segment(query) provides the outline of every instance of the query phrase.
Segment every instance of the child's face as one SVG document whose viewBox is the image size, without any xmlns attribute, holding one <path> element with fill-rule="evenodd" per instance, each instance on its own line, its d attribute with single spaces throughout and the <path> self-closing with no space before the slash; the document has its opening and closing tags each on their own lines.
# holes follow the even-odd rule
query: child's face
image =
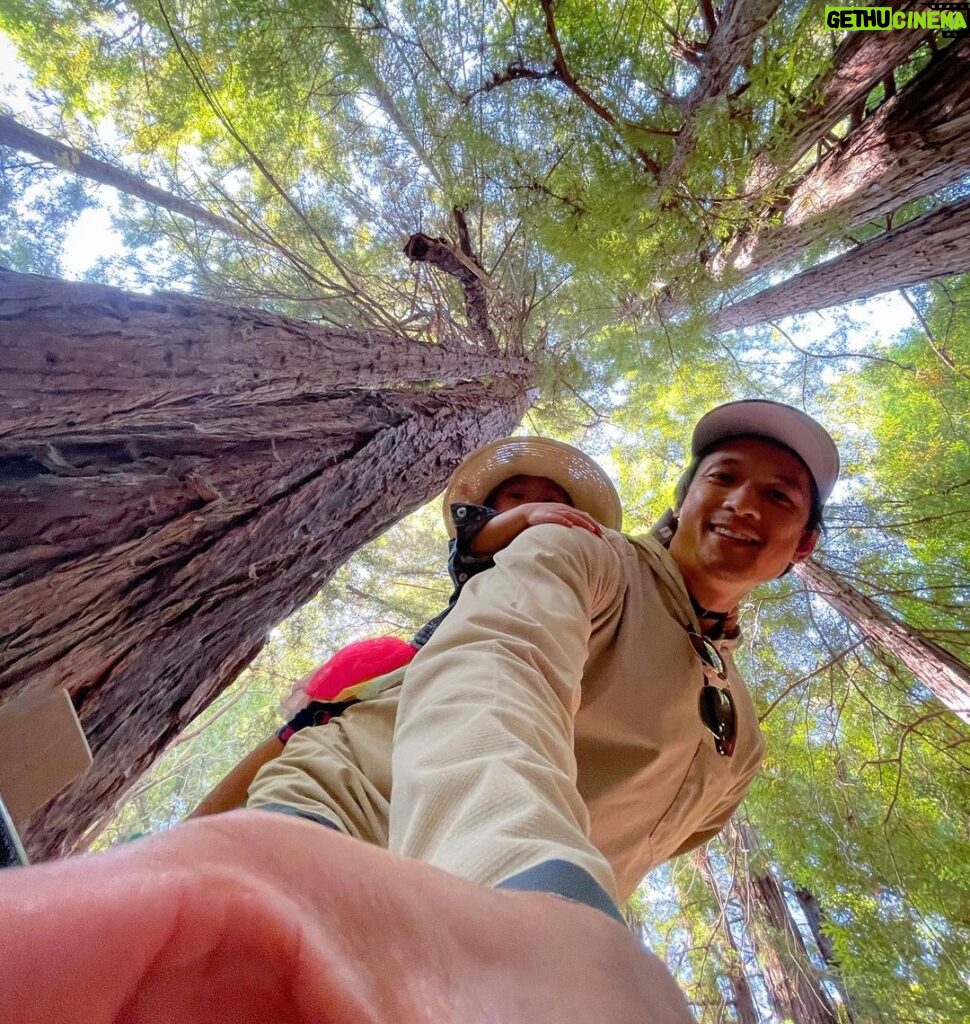
<svg viewBox="0 0 970 1024">
<path fill-rule="evenodd" d="M 527 503 L 540 502 L 560 503 L 572 506 L 571 498 L 563 488 L 548 478 L 536 476 L 518 475 L 505 480 L 492 493 L 490 505 L 498 512 L 503 512 Z"/>
</svg>

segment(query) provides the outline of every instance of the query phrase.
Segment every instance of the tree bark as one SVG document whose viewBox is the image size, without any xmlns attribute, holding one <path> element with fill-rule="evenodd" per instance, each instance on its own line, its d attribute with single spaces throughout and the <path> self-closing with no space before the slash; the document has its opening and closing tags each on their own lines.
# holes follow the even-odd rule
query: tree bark
<svg viewBox="0 0 970 1024">
<path fill-rule="evenodd" d="M 936 55 L 923 71 L 849 134 L 806 174 L 789 186 L 787 195 L 775 202 L 756 224 L 739 232 L 707 261 L 701 287 L 708 292 L 784 266 L 814 246 L 823 246 L 880 217 L 890 215 L 906 203 L 961 180 L 970 169 L 970 41 L 958 40 Z M 864 69 L 874 75 L 898 51 L 883 40 L 912 40 L 908 32 L 863 32 L 869 45 L 859 44 L 857 53 L 871 55 L 885 45 L 885 61 L 849 62 L 864 80 Z M 666 319 L 682 313 L 686 307 L 681 287 L 675 281 L 655 303 L 657 316 Z M 759 188 L 770 175 L 758 162 L 778 160 L 769 153 L 757 159 L 747 188 Z M 806 137 L 818 131 L 823 119 L 806 109 Z"/>
<path fill-rule="evenodd" d="M 794 567 L 795 571 L 808 589 L 822 597 L 857 628 L 868 640 L 899 661 L 947 707 L 966 722 L 970 722 L 970 668 L 954 655 L 893 616 L 873 600 L 842 581 L 837 574 L 812 558 Z"/>
<path fill-rule="evenodd" d="M 749 870 L 746 880 L 741 881 L 740 894 L 745 905 L 753 946 L 763 973 L 770 1002 L 780 1019 L 798 1024 L 838 1024 L 838 1014 L 811 963 L 802 937 L 788 909 L 782 889 L 768 866 L 755 867 L 758 858 L 751 855 L 758 849 L 757 837 L 749 826 L 740 823 L 737 827 L 743 845 L 749 852 Z"/>
<path fill-rule="evenodd" d="M 811 148 L 822 140 L 830 129 L 840 121 L 925 40 L 932 34 L 929 30 L 907 29 L 884 32 L 855 32 L 845 38 L 835 51 L 831 65 L 806 88 L 803 103 L 784 113 L 763 152 L 755 158 L 743 189 L 745 200 L 751 201 L 759 197 Z M 884 6 L 904 11 L 917 8 L 913 3 L 892 0 Z"/>
<path fill-rule="evenodd" d="M 0 329 L 3 339 L 0 361 L 0 457 L 10 443 L 58 444 L 67 435 L 81 443 L 89 431 L 104 436 L 114 430 L 127 442 L 133 431 L 150 428 L 158 435 L 162 417 L 182 426 L 204 409 L 208 437 L 220 422 L 231 432 L 246 431 L 251 407 L 282 408 L 311 402 L 322 393 L 338 389 L 456 382 L 508 374 L 527 377 L 532 370 L 526 359 L 508 359 L 453 345 L 433 345 L 383 332 L 327 328 L 264 311 L 233 307 L 197 298 L 173 294 L 140 295 L 101 285 L 75 283 L 0 270 Z"/>
<path fill-rule="evenodd" d="M 699 80 L 687 98 L 685 118 L 676 140 L 673 154 L 659 172 L 658 187 L 668 187 L 679 177 L 696 145 L 698 134 L 697 114 L 703 105 L 720 97 L 728 88 L 737 69 L 749 59 L 760 31 L 774 15 L 779 5 L 779 0 L 728 0 L 714 31 L 710 36 L 702 54 Z"/>
<path fill-rule="evenodd" d="M 487 299 L 488 277 L 478 260 L 469 252 L 464 251 L 443 238 L 433 238 L 423 233 L 416 233 L 409 238 L 404 248 L 405 255 L 413 262 L 427 262 L 459 280 L 465 296 L 466 316 L 471 327 L 483 344 L 485 351 L 491 354 L 498 354 L 499 347 L 489 322 Z M 462 237 L 467 242 L 467 226 Z M 464 227 L 463 215 L 458 223 Z M 460 216 L 460 212 L 456 210 L 456 216 Z"/>
<path fill-rule="evenodd" d="M 62 170 L 108 185 L 120 191 L 233 236 L 250 241 L 258 241 L 241 225 L 146 182 L 138 176 L 90 156 L 82 151 L 36 132 L 6 115 L 0 114 L 0 144 L 31 155 Z"/>
<path fill-rule="evenodd" d="M 0 557 L 0 701 L 20 692 L 68 687 L 95 755 L 95 767 L 24 824 L 25 840 L 34 859 L 60 855 L 81 847 L 86 827 L 129 786 L 167 744 L 254 658 L 272 627 L 315 593 L 351 553 L 442 489 L 452 469 L 468 451 L 511 430 L 526 409 L 529 365 L 523 360 L 480 359 L 401 338 L 331 331 L 268 314 L 172 296 L 137 296 L 106 289 L 4 274 L 8 289 L 1 294 L 0 403 L 15 407 L 0 420 L 0 517 L 6 549 Z"/>
<path fill-rule="evenodd" d="M 838 256 L 740 302 L 722 308 L 712 318 L 713 330 L 720 333 L 874 296 L 881 293 L 970 270 L 970 198 L 913 219 L 902 227 L 890 230 Z"/>
<path fill-rule="evenodd" d="M 743 955 L 732 931 L 727 911 L 727 903 L 722 894 L 706 849 L 702 847 L 692 852 L 693 859 L 702 877 L 712 891 L 716 900 L 720 907 L 719 930 L 726 947 L 730 951 L 726 959 L 728 966 L 728 981 L 731 989 L 733 1006 L 737 1017 L 738 1024 L 759 1024 L 760 1015 L 754 1002 L 751 986 L 744 969 Z"/>
<path fill-rule="evenodd" d="M 849 1024 L 856 1020 L 849 1003 L 847 990 L 841 977 L 840 964 L 835 955 L 832 939 L 824 930 L 825 918 L 817 899 L 809 889 L 797 888 L 795 893 L 823 960 L 829 969 L 831 982 L 838 988 L 843 1004 L 844 1013 Z"/>
<path fill-rule="evenodd" d="M 711 261 L 711 276 L 728 280 L 774 270 L 808 250 L 813 244 L 830 239 L 837 224 L 836 237 L 895 211 L 911 200 L 930 195 L 961 180 L 970 170 L 970 38 L 960 39 L 938 53 L 923 71 L 829 152 L 789 193 L 779 225 L 760 228 L 736 241 Z M 894 32 L 866 33 L 871 37 L 896 36 Z"/>
</svg>

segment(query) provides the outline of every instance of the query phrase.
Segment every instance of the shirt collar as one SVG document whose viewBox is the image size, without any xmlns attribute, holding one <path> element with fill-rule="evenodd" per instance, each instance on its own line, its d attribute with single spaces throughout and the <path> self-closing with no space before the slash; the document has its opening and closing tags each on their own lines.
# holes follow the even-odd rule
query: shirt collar
<svg viewBox="0 0 970 1024">
<path fill-rule="evenodd" d="M 686 628 L 700 631 L 700 623 L 694 610 L 687 587 L 677 563 L 666 548 L 653 536 L 638 536 L 626 538 L 632 543 L 645 555 L 656 573 L 666 584 L 670 593 L 675 599 L 676 607 Z M 741 631 L 737 621 L 737 610 L 725 621 L 723 633 L 716 642 L 733 650 L 742 640 Z"/>
</svg>

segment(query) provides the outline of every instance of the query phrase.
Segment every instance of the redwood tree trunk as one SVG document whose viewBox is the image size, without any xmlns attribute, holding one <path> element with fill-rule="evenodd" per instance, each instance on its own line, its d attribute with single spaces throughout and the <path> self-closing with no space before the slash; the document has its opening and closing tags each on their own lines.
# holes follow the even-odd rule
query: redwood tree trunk
<svg viewBox="0 0 970 1024">
<path fill-rule="evenodd" d="M 846 117 L 859 102 L 864 102 L 869 93 L 913 52 L 931 33 L 928 29 L 905 29 L 885 32 L 860 31 L 848 35 L 837 48 L 830 66 L 804 90 L 805 102 L 783 115 L 764 152 L 756 157 L 743 189 L 744 196 L 750 200 L 760 195 L 813 146 L 822 140 L 830 128 Z M 916 4 L 894 0 L 886 5 L 899 10 L 915 9 Z"/>
<path fill-rule="evenodd" d="M 847 1021 L 851 1024 L 855 1019 L 850 1006 L 847 991 L 841 977 L 840 963 L 835 954 L 831 938 L 824 930 L 825 918 L 817 899 L 810 890 L 803 888 L 795 889 L 795 895 L 801 907 L 824 962 L 829 969 L 830 979 L 837 987 L 841 996 Z"/>
<path fill-rule="evenodd" d="M 712 276 L 731 278 L 745 277 L 780 267 L 820 241 L 832 239 L 834 221 L 839 235 L 892 213 L 910 201 L 959 182 L 970 169 L 970 38 L 958 40 L 937 55 L 917 76 L 837 145 L 790 191 L 778 226 L 767 226 L 734 243 L 712 261 Z M 867 33 L 882 38 L 896 33 Z M 725 273 L 729 261 L 733 271 Z"/>
<path fill-rule="evenodd" d="M 692 852 L 693 859 L 702 877 L 712 891 L 721 909 L 719 917 L 719 932 L 729 953 L 726 959 L 728 966 L 728 979 L 731 990 L 733 1007 L 737 1016 L 738 1024 L 759 1024 L 760 1015 L 755 1004 L 750 983 L 745 972 L 742 952 L 733 933 L 728 915 L 728 908 L 718 883 L 706 848 L 702 847 Z"/>
<path fill-rule="evenodd" d="M 811 558 L 794 568 L 808 589 L 820 595 L 842 615 L 851 621 L 866 638 L 906 666 L 916 678 L 931 690 L 942 703 L 965 721 L 970 722 L 970 668 L 951 653 L 894 617 L 873 600 L 847 584 L 836 573 Z"/>
<path fill-rule="evenodd" d="M 506 375 L 527 376 L 531 371 L 528 361 L 480 353 L 463 343 L 433 345 L 375 330 L 357 331 L 323 327 L 260 310 L 239 308 L 179 294 L 134 294 L 102 285 L 75 283 L 0 269 L 0 329 L 3 339 L 0 368 L 0 444 L 36 441 L 55 444 L 67 434 L 80 441 L 89 433 L 123 432 L 125 439 L 135 430 L 157 427 L 166 417 L 186 427 L 188 417 L 204 415 L 207 433 L 193 430 L 200 440 L 222 422 L 230 432 L 245 430 L 253 407 L 288 409 L 339 389 L 444 383 Z"/>
<path fill-rule="evenodd" d="M 779 1018 L 797 1024 L 838 1024 L 838 1014 L 811 963 L 803 940 L 786 904 L 783 891 L 769 868 L 755 868 L 754 863 L 759 858 L 751 858 L 747 879 L 741 883 L 740 892 L 748 912 L 747 917 L 754 948 L 765 979 L 768 996 Z M 745 848 L 749 851 L 757 850 L 757 840 L 749 826 L 739 824 L 738 828 Z"/>
<path fill-rule="evenodd" d="M 737 69 L 749 60 L 760 31 L 773 16 L 779 5 L 779 0 L 728 0 L 699 58 L 699 80 L 687 98 L 685 117 L 676 140 L 673 153 L 658 175 L 658 185 L 665 188 L 676 181 L 696 146 L 698 135 L 697 115 L 701 107 L 720 96 L 727 90 Z"/>
<path fill-rule="evenodd" d="M 901 227 L 885 232 L 845 253 L 742 301 L 720 309 L 712 318 L 713 329 L 720 333 L 874 296 L 881 293 L 970 270 L 970 198 L 916 218 Z"/>
<path fill-rule="evenodd" d="M 896 211 L 904 204 L 962 179 L 970 170 L 970 39 L 957 41 L 936 55 L 923 71 L 842 140 L 819 163 L 789 187 L 786 196 L 772 204 L 756 224 L 734 236 L 706 264 L 703 286 L 707 292 L 779 268 L 816 246 L 829 244 L 853 229 Z M 896 41 L 890 49 L 887 38 L 912 42 L 908 32 L 865 32 L 870 44 L 857 47 L 871 59 L 861 63 L 849 62 L 864 80 L 858 91 L 864 96 L 867 72 L 884 71 L 886 62 L 875 58 L 882 53 L 896 55 Z M 756 160 L 747 187 L 754 194 L 772 183 L 773 169 L 785 161 L 771 151 Z M 657 302 L 658 315 L 666 319 L 683 311 L 686 305 L 676 283 Z M 808 107 L 806 114 L 806 139 L 826 119 Z"/>
<path fill-rule="evenodd" d="M 20 692 L 69 688 L 95 755 L 94 768 L 25 824 L 28 851 L 38 859 L 76 850 L 88 825 L 255 656 L 272 627 L 315 593 L 352 552 L 441 490 L 451 470 L 468 451 L 511 430 L 526 409 L 527 362 L 463 354 L 401 338 L 330 331 L 276 316 L 172 296 L 135 296 L 108 289 L 4 274 L 0 286 L 0 407 L 2 534 L 7 549 L 0 555 L 0 701 Z"/>
<path fill-rule="evenodd" d="M 162 208 L 237 237 L 255 241 L 252 235 L 242 226 L 198 205 L 150 184 L 137 176 L 91 156 L 82 151 L 36 132 L 4 114 L 0 114 L 0 144 L 31 155 L 61 169 L 112 187 Z"/>
</svg>

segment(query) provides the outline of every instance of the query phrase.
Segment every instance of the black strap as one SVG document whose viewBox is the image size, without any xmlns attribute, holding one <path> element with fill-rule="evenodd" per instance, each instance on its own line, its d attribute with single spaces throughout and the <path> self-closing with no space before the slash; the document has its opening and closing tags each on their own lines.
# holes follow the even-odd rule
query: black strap
<svg viewBox="0 0 970 1024">
<path fill-rule="evenodd" d="M 28 861 L 19 837 L 6 809 L 0 799 L 0 869 L 7 867 L 27 865 Z"/>
<path fill-rule="evenodd" d="M 349 707 L 360 702 L 354 699 L 349 701 L 333 702 L 313 701 L 297 712 L 293 718 L 277 732 L 278 738 L 285 743 L 295 733 L 305 728 L 327 724 L 332 719 L 338 717 Z"/>
<path fill-rule="evenodd" d="M 726 612 L 717 612 L 709 610 L 700 605 L 695 599 L 693 595 L 689 595 L 692 606 L 699 619 L 709 619 L 724 623 L 731 615 L 733 610 Z"/>
<path fill-rule="evenodd" d="M 706 609 L 697 602 L 693 596 L 689 594 L 691 604 L 699 621 L 705 620 L 713 620 L 715 624 L 711 629 L 705 631 L 705 635 L 710 639 L 714 640 L 719 639 L 723 636 L 725 622 L 732 616 L 733 611 L 723 612 L 716 612 Z"/>
</svg>

